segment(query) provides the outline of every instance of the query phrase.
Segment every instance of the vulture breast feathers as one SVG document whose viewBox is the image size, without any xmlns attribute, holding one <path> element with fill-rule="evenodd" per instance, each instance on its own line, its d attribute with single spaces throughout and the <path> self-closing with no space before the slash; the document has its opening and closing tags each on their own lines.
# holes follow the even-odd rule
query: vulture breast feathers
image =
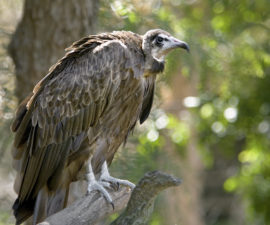
<svg viewBox="0 0 270 225">
<path fill-rule="evenodd" d="M 112 108 L 122 111 L 123 102 L 116 98 L 130 95 L 119 90 L 132 91 L 133 87 L 122 88 L 123 84 L 128 85 L 134 85 L 134 89 L 139 90 L 133 97 L 142 102 L 136 106 L 139 110 L 131 119 L 133 124 L 128 124 L 126 132 L 133 128 L 140 115 L 144 121 L 149 113 L 152 104 L 153 92 L 148 90 L 153 88 L 154 80 L 145 82 L 143 77 L 144 67 L 144 55 L 141 48 L 142 42 L 141 36 L 128 32 L 114 32 L 109 34 L 92 35 L 74 43 L 68 50 L 67 54 L 54 66 L 50 70 L 47 76 L 42 79 L 35 87 L 33 93 L 19 107 L 11 130 L 16 131 L 13 154 L 18 172 L 15 189 L 18 193 L 18 197 L 14 205 L 15 214 L 18 220 L 20 210 L 24 203 L 30 203 L 31 207 L 39 191 L 46 185 L 50 190 L 54 190 L 60 185 L 61 179 L 59 175 L 67 165 L 70 157 L 78 152 L 86 139 L 89 145 L 107 128 L 100 127 L 100 122 L 104 117 L 108 118 Z M 144 97 L 150 106 L 145 103 L 142 107 Z M 144 113 L 140 111 L 143 107 Z"/>
</svg>

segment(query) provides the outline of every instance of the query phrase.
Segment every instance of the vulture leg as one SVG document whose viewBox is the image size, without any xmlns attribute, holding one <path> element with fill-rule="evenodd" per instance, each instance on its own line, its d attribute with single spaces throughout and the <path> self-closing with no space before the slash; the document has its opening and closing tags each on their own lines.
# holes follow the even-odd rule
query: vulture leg
<svg viewBox="0 0 270 225">
<path fill-rule="evenodd" d="M 107 162 L 105 161 L 102 166 L 101 170 L 101 174 L 99 180 L 102 182 L 108 182 L 112 184 L 114 186 L 119 186 L 119 184 L 126 185 L 124 186 L 129 186 L 132 190 L 134 189 L 136 185 L 131 182 L 127 180 L 124 180 L 112 177 L 109 173 L 107 165 Z"/>
<path fill-rule="evenodd" d="M 86 172 L 87 190 L 87 194 L 88 194 L 93 191 L 98 191 L 103 195 L 107 202 L 109 202 L 112 206 L 114 210 L 114 205 L 111 197 L 107 191 L 104 187 L 110 187 L 110 184 L 106 182 L 101 181 L 97 181 L 94 174 L 92 167 L 91 162 L 92 157 L 89 158 L 86 168 Z"/>
</svg>

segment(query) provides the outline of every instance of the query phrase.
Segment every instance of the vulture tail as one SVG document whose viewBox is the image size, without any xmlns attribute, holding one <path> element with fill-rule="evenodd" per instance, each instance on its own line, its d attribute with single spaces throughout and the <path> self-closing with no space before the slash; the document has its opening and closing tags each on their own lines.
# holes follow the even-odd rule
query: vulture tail
<svg viewBox="0 0 270 225">
<path fill-rule="evenodd" d="M 31 200 L 25 201 L 21 203 L 20 203 L 18 198 L 17 198 L 13 205 L 14 217 L 15 215 L 16 221 L 16 225 L 20 225 L 21 224 L 30 217 L 32 216 L 35 204 L 35 200 Z"/>
<path fill-rule="evenodd" d="M 39 223 L 43 221 L 49 216 L 54 214 L 66 207 L 69 191 L 68 187 L 67 189 L 59 188 L 53 195 L 49 195 L 47 188 L 42 188 L 39 192 L 36 198 L 34 199 L 28 200 L 21 203 L 20 203 L 18 197 L 13 205 L 14 215 L 16 219 L 16 225 L 20 225 L 21 224 L 33 215 L 33 222 L 32 222 L 34 225 Z"/>
</svg>

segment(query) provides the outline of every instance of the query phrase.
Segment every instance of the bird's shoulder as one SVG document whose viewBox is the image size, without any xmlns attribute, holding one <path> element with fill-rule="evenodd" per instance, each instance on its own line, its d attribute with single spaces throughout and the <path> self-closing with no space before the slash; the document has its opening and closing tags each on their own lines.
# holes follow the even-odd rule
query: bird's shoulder
<svg viewBox="0 0 270 225">
<path fill-rule="evenodd" d="M 91 35 L 73 43 L 68 49 L 67 47 L 65 56 L 49 69 L 49 73 L 35 86 L 34 93 L 46 85 L 52 80 L 57 79 L 62 79 L 63 74 L 67 77 L 68 73 L 76 77 L 83 75 L 82 72 L 86 72 L 88 76 L 98 76 L 104 71 L 119 72 L 119 70 L 130 69 L 134 69 L 134 76 L 137 78 L 143 74 L 144 66 L 144 55 L 141 47 L 142 43 L 142 40 L 140 36 L 134 33 L 125 31 L 118 32 L 104 33 L 97 35 Z"/>
<path fill-rule="evenodd" d="M 80 121 L 87 115 L 93 118 L 87 122 L 92 123 L 96 122 L 98 118 L 105 108 L 113 98 L 113 94 L 118 88 L 122 80 L 127 78 L 127 76 L 142 77 L 143 71 L 143 56 L 140 50 L 140 38 L 128 33 L 123 32 L 119 33 L 114 33 L 88 36 L 74 43 L 67 51 L 66 55 L 53 66 L 48 73 L 35 87 L 32 95 L 24 108 L 25 113 L 21 116 L 19 115 L 13 130 L 17 132 L 15 142 L 19 142 L 28 125 L 29 119 L 34 127 L 38 125 L 42 131 L 49 129 L 51 134 L 56 131 L 57 126 L 61 128 L 63 121 L 74 120 L 80 117 Z M 76 130 L 71 127 L 76 134 Z"/>
</svg>

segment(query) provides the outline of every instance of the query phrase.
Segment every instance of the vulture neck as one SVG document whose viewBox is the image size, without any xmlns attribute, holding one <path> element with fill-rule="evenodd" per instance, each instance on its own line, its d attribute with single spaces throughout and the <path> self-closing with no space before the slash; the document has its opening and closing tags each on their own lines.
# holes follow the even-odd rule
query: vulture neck
<svg viewBox="0 0 270 225">
<path fill-rule="evenodd" d="M 159 73 L 162 73 L 164 71 L 165 63 L 164 61 L 160 61 L 151 56 L 150 58 L 146 57 L 145 64 L 145 69 L 144 76 L 146 77 L 151 75 L 155 75 Z"/>
<path fill-rule="evenodd" d="M 144 53 L 145 57 L 145 64 L 144 77 L 149 77 L 147 76 L 155 75 L 164 71 L 165 63 L 163 56 L 161 59 L 159 59 L 155 58 L 151 53 L 151 49 L 150 40 L 151 39 L 147 38 L 142 42 L 142 49 Z"/>
</svg>

